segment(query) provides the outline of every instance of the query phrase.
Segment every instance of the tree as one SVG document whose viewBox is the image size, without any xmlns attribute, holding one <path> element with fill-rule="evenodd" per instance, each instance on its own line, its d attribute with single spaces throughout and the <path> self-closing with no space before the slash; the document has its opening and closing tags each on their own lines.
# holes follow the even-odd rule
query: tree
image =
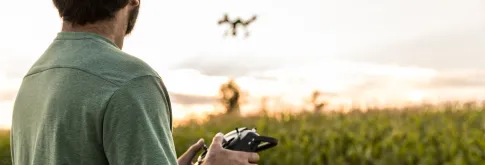
<svg viewBox="0 0 485 165">
<path fill-rule="evenodd" d="M 321 112 L 323 109 L 327 104 L 327 102 L 322 100 L 321 99 L 322 93 L 320 91 L 316 90 L 312 93 L 311 101 L 311 105 L 312 104 L 314 108 L 314 112 Z"/>
<path fill-rule="evenodd" d="M 239 87 L 232 78 L 226 83 L 221 85 L 220 92 L 220 100 L 222 104 L 225 108 L 226 109 L 226 113 L 229 114 L 235 113 L 239 114 L 240 110 L 241 96 L 241 91 Z"/>
</svg>

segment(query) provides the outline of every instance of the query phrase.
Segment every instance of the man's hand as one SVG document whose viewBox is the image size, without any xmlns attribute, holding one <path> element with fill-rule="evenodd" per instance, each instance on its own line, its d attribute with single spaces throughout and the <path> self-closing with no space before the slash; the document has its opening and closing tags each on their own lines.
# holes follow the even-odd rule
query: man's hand
<svg viewBox="0 0 485 165">
<path fill-rule="evenodd" d="M 219 133 L 213 138 L 213 142 L 209 148 L 203 164 L 201 165 L 255 165 L 259 160 L 259 156 L 257 153 L 253 153 L 236 151 L 229 150 L 222 147 L 222 144 L 224 137 L 223 133 Z"/>
<path fill-rule="evenodd" d="M 204 145 L 204 140 L 202 139 L 200 139 L 197 143 L 193 144 L 183 155 L 178 158 L 178 165 L 192 165 L 192 161 L 193 159 L 196 155 L 202 148 Z"/>
</svg>

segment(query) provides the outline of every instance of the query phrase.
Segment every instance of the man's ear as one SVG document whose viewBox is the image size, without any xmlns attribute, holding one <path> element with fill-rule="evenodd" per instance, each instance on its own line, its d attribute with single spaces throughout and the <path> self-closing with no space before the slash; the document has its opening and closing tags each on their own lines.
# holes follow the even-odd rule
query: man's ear
<svg viewBox="0 0 485 165">
<path fill-rule="evenodd" d="M 140 0 L 128 0 L 130 1 L 129 4 L 130 5 L 134 7 L 138 7 L 140 4 Z"/>
</svg>

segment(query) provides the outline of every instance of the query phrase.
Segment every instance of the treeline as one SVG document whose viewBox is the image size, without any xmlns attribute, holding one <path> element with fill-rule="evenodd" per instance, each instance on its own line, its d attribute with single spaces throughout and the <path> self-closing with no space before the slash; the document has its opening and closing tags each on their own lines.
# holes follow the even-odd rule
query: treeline
<svg viewBox="0 0 485 165">
<path fill-rule="evenodd" d="M 428 109 L 469 109 L 480 108 L 485 107 L 485 100 L 477 101 L 479 100 L 460 101 L 456 101 L 452 100 L 448 101 L 443 101 L 438 104 L 427 103 L 425 99 L 421 103 L 413 104 L 406 105 L 401 107 L 389 107 L 367 106 L 365 109 L 366 111 L 381 110 L 399 110 Z M 223 105 L 226 114 L 240 114 L 240 108 L 243 104 L 247 103 L 248 94 L 242 91 L 238 84 L 236 83 L 234 79 L 230 79 L 229 81 L 221 85 L 219 92 L 219 102 Z M 333 94 L 325 93 L 319 90 L 315 90 L 309 94 L 309 98 L 306 102 L 311 111 L 316 113 L 325 111 L 326 106 L 327 108 L 331 101 L 324 99 L 330 95 L 335 95 Z M 259 109 L 261 113 L 266 113 L 268 109 L 267 105 L 270 97 L 264 97 L 264 95 L 261 99 L 261 106 Z M 359 105 L 351 105 L 351 111 L 362 111 L 364 108 Z"/>
<path fill-rule="evenodd" d="M 225 109 L 226 114 L 240 114 L 240 108 L 246 101 L 248 95 L 244 93 L 234 79 L 230 79 L 229 81 L 221 85 L 219 92 L 219 100 Z M 311 93 L 311 96 L 308 102 L 311 106 L 314 112 L 320 112 L 328 105 L 328 101 L 323 99 L 323 92 L 316 90 Z M 267 97 L 261 97 L 261 104 L 260 111 L 264 113 L 267 112 L 267 103 L 270 99 Z"/>
</svg>

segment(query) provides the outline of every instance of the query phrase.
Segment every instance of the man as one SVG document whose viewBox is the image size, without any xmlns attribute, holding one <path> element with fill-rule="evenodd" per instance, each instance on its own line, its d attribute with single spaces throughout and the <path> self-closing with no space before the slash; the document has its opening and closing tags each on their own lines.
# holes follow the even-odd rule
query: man
<svg viewBox="0 0 485 165">
<path fill-rule="evenodd" d="M 11 134 L 13 165 L 176 165 L 190 165 L 192 160 L 203 145 L 202 139 L 194 145 L 177 160 L 172 135 L 172 125 L 171 108 L 168 93 L 159 75 L 143 61 L 121 51 L 124 37 L 133 30 L 139 10 L 140 0 L 52 0 L 63 19 L 62 30 L 44 53 L 32 67 L 24 78 L 15 102 Z M 214 138 L 204 165 L 245 165 L 257 162 L 259 158 L 256 153 L 237 152 L 223 149 L 221 145 L 223 137 L 219 132 Z"/>
</svg>

